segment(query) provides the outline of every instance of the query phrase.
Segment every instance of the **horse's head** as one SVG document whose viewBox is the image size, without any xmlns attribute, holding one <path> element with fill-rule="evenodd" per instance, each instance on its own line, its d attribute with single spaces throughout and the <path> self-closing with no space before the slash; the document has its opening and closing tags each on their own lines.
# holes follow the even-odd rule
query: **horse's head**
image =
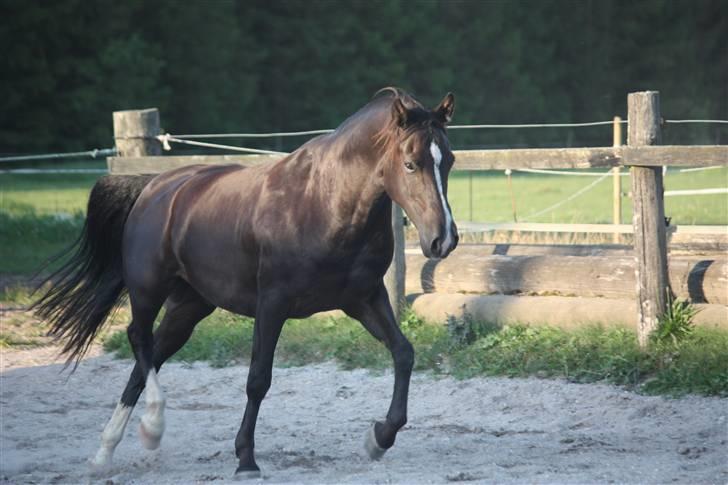
<svg viewBox="0 0 728 485">
<path fill-rule="evenodd" d="M 395 93 L 391 106 L 391 121 L 380 134 L 380 139 L 386 142 L 386 155 L 382 172 L 386 193 L 402 207 L 419 232 L 421 248 L 427 258 L 445 258 L 458 244 L 457 230 L 447 198 L 448 178 L 454 159 L 446 134 L 445 128 L 454 111 L 454 97 L 450 92 L 434 110 L 426 109 L 412 97 L 392 89 Z"/>
</svg>

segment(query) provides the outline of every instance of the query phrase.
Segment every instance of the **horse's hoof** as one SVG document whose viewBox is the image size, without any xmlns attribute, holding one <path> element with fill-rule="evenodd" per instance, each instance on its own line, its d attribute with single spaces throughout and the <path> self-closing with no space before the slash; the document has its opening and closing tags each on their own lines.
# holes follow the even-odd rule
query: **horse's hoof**
<svg viewBox="0 0 728 485">
<path fill-rule="evenodd" d="M 375 425 L 372 425 L 367 432 L 365 439 L 365 448 L 366 452 L 370 459 L 374 460 L 378 460 L 382 458 L 386 451 L 386 449 L 380 447 L 376 440 L 375 429 Z"/>
<path fill-rule="evenodd" d="M 233 477 L 234 481 L 241 481 L 261 479 L 262 478 L 262 474 L 259 468 L 255 467 L 257 468 L 254 469 L 238 467 Z"/>
<path fill-rule="evenodd" d="M 94 469 L 101 469 L 106 468 L 110 466 L 112 461 L 112 453 L 107 449 L 101 446 L 93 458 L 89 461 L 89 465 Z"/>
<path fill-rule="evenodd" d="M 160 447 L 161 439 L 161 433 L 153 433 L 149 431 L 145 425 L 143 418 L 139 428 L 139 434 L 140 440 L 145 449 L 154 450 Z"/>
<path fill-rule="evenodd" d="M 111 457 L 106 453 L 104 453 L 100 450 L 93 459 L 89 460 L 89 473 L 91 477 L 96 478 L 104 477 L 110 474 L 112 467 L 112 461 Z"/>
</svg>

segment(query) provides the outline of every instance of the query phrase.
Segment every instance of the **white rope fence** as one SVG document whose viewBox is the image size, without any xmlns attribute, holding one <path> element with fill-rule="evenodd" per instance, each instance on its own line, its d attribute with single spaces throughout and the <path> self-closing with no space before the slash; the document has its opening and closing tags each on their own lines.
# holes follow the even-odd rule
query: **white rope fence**
<svg viewBox="0 0 728 485">
<path fill-rule="evenodd" d="M 165 150 L 171 150 L 170 143 L 174 143 L 248 153 L 259 154 L 285 155 L 289 153 L 284 152 L 206 142 L 192 141 L 198 139 L 252 138 L 274 138 L 304 136 L 327 134 L 336 131 L 332 129 L 320 129 L 301 131 L 257 133 L 226 133 L 188 134 L 174 135 L 167 133 L 156 137 L 162 143 Z M 540 123 L 518 124 L 476 124 L 452 125 L 447 128 L 453 130 L 480 129 L 515 129 L 538 128 L 575 128 L 614 125 L 614 123 L 627 124 L 628 120 L 610 120 L 603 121 L 568 123 Z M 662 120 L 666 123 L 711 123 L 728 124 L 728 120 L 704 120 Z M 537 173 L 550 173 L 562 175 L 593 176 L 600 176 L 602 174 L 581 172 L 567 172 L 549 171 L 545 170 Z M 525 168 L 519 171 L 530 171 Z M 535 172 L 535 168 L 529 170 Z M 625 172 L 624 176 L 629 176 Z"/>
<path fill-rule="evenodd" d="M 517 124 L 476 124 L 454 125 L 447 126 L 449 130 L 484 129 L 515 129 L 538 128 L 571 128 L 613 125 L 615 122 L 613 119 L 606 121 L 583 122 L 569 123 L 539 123 Z M 173 135 L 177 139 L 201 139 L 206 138 L 210 139 L 219 138 L 265 138 L 288 137 L 325 134 L 336 131 L 333 129 L 319 129 L 317 130 L 258 133 L 231 133 L 189 134 Z M 665 119 L 664 123 L 699 123 L 728 124 L 728 120 L 715 120 L 707 119 L 685 120 L 673 120 Z M 619 120 L 619 124 L 627 124 L 629 120 Z"/>
<path fill-rule="evenodd" d="M 606 172 L 600 177 L 571 195 L 560 201 L 548 207 L 536 212 L 530 214 L 521 220 L 527 223 L 528 219 L 532 219 L 557 209 L 567 203 L 592 189 L 593 188 L 608 177 L 612 175 L 611 172 Z"/>
<path fill-rule="evenodd" d="M 0 174 L 103 174 L 108 173 L 108 169 L 36 169 L 24 169 L 0 169 Z"/>
<path fill-rule="evenodd" d="M 257 154 L 287 155 L 289 153 L 283 152 L 275 151 L 226 145 L 212 143 L 192 141 L 187 139 L 182 139 L 176 136 L 173 136 L 169 134 L 163 134 L 156 137 L 163 145 L 164 150 L 168 151 L 171 150 L 170 142 L 188 145 L 229 150 Z"/>
<path fill-rule="evenodd" d="M 671 124 L 681 124 L 696 123 L 719 124 L 728 124 L 728 120 L 693 119 L 679 120 L 672 120 L 666 119 L 668 120 L 662 120 L 666 123 Z"/>
<path fill-rule="evenodd" d="M 76 158 L 89 157 L 93 158 L 111 156 L 115 155 L 118 151 L 114 148 L 108 148 L 104 149 L 96 149 L 78 152 L 53 153 L 36 155 L 8 156 L 4 157 L 0 157 L 0 162 L 34 161 L 39 160 L 45 160 L 69 158 Z"/>
</svg>

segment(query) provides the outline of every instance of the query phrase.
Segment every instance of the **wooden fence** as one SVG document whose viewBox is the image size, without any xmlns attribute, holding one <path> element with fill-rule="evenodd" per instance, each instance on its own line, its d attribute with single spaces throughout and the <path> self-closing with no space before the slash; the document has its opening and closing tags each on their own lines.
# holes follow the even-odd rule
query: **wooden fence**
<svg viewBox="0 0 728 485">
<path fill-rule="evenodd" d="M 728 146 L 661 146 L 661 118 L 659 92 L 648 91 L 628 94 L 628 138 L 626 146 L 583 148 L 490 150 L 455 150 L 456 170 L 479 170 L 533 168 L 546 169 L 599 168 L 629 167 L 631 171 L 633 202 L 633 222 L 638 332 L 640 345 L 646 345 L 648 337 L 666 310 L 670 293 L 667 264 L 666 226 L 664 210 L 662 166 L 728 166 Z M 238 163 L 245 165 L 256 165 L 279 159 L 281 155 L 160 156 L 163 148 L 157 138 L 160 133 L 159 112 L 155 109 L 114 112 L 114 134 L 119 156 L 108 158 L 108 167 L 111 174 L 155 173 L 190 164 Z M 401 217 L 395 217 L 396 262 L 386 280 L 396 306 L 404 300 L 405 262 Z"/>
</svg>

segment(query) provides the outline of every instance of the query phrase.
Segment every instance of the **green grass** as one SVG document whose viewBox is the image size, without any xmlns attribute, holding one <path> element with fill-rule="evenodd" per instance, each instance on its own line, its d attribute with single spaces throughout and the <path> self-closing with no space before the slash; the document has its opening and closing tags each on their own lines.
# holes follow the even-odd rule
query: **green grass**
<svg viewBox="0 0 728 485">
<path fill-rule="evenodd" d="M 548 327 L 508 326 L 501 328 L 481 322 L 466 322 L 467 332 L 456 329 L 452 322 L 447 326 L 428 324 L 410 314 L 403 319 L 402 328 L 416 349 L 416 369 L 467 378 L 478 376 L 541 377 L 559 377 L 575 382 L 605 382 L 625 386 L 640 392 L 675 395 L 694 393 L 709 395 L 728 396 L 728 332 L 698 328 L 675 345 L 654 344 L 646 351 L 639 350 L 635 333 L 629 330 L 594 326 L 569 331 Z M 359 323 L 347 318 L 313 318 L 305 320 L 291 320 L 285 324 L 276 354 L 276 365 L 295 366 L 333 360 L 346 369 L 359 368 L 381 369 L 391 367 L 391 358 L 383 346 L 366 333 Z M 218 311 L 199 325 L 189 342 L 173 359 L 184 361 L 209 361 L 212 365 L 223 366 L 238 362 L 247 362 L 252 342 L 252 320 Z M 124 331 L 111 334 L 104 342 L 105 350 L 115 352 L 121 357 L 131 358 L 131 352 Z"/>
<path fill-rule="evenodd" d="M 34 271 L 42 262 L 74 241 L 81 227 L 88 194 L 98 175 L 92 174 L 0 174 L 0 273 L 26 274 Z M 449 197 L 456 220 L 471 220 L 471 202 L 470 189 L 472 181 L 472 220 L 483 222 L 506 222 L 512 220 L 510 197 L 506 179 L 501 171 L 472 173 L 454 172 L 450 180 Z M 514 172 L 513 183 L 519 219 L 564 199 L 595 179 L 588 177 L 567 177 L 531 174 Z M 607 178 L 590 191 L 551 212 L 532 220 L 536 222 L 599 223 L 611 222 L 611 179 Z M 717 224 L 728 225 L 728 194 L 666 198 L 666 214 L 671 217 L 673 224 Z M 686 173 L 669 171 L 665 179 L 666 189 L 678 189 L 728 187 L 728 167 L 716 170 Z M 59 168 L 101 167 L 103 162 L 96 162 L 92 165 L 70 162 L 53 164 Z M 630 199 L 625 197 L 623 201 L 623 222 L 631 219 Z M 629 191 L 629 178 L 623 176 L 624 192 Z"/>
<path fill-rule="evenodd" d="M 612 223 L 612 180 L 609 176 L 590 190 L 554 210 L 536 218 L 528 218 L 528 216 L 567 198 L 594 181 L 595 177 L 543 175 L 514 172 L 512 178 L 517 213 L 520 221 L 555 223 Z M 506 177 L 502 171 L 485 172 L 453 172 L 450 177 L 448 196 L 456 220 L 471 220 L 477 222 L 513 222 L 511 199 Z M 728 194 L 666 197 L 666 215 L 672 218 L 672 224 L 728 224 Z M 728 167 L 698 172 L 681 173 L 676 170 L 669 171 L 665 178 L 665 190 L 679 190 L 728 187 Z M 622 221 L 628 223 L 631 219 L 631 198 L 622 197 Z M 628 193 L 631 189 L 629 177 L 622 177 L 622 193 Z M 472 202 L 470 189 L 472 183 Z"/>
<path fill-rule="evenodd" d="M 64 250 L 77 238 L 83 225 L 83 217 L 80 213 L 74 216 L 66 217 L 58 217 L 50 215 L 20 215 L 12 216 L 0 211 L 0 273 L 21 274 L 31 274 L 38 270 L 48 259 Z M 61 261 L 57 261 L 48 268 L 56 268 Z"/>
<path fill-rule="evenodd" d="M 85 213 L 87 200 L 90 190 L 101 174 L 0 174 L 0 213 L 16 216 L 23 215 L 34 215 L 38 216 L 59 214 L 74 215 L 78 213 Z M 74 168 L 75 164 L 57 164 L 58 168 Z"/>
</svg>

